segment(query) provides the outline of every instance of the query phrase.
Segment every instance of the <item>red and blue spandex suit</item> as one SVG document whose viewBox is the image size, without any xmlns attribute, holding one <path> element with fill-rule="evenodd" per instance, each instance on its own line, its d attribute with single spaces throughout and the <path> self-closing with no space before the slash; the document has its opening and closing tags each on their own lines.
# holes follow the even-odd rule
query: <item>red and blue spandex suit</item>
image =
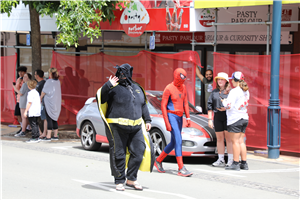
<svg viewBox="0 0 300 200">
<path fill-rule="evenodd" d="M 185 85 L 183 84 L 186 79 L 186 71 L 181 68 L 177 68 L 174 72 L 174 81 L 166 86 L 162 98 L 161 107 L 163 116 L 167 130 L 171 132 L 171 142 L 166 146 L 164 150 L 161 154 L 157 159 L 160 163 L 175 147 L 175 152 L 177 161 L 180 169 L 181 169 L 183 165 L 182 160 L 182 139 L 181 135 L 183 120 L 183 113 L 185 112 L 187 120 L 187 126 L 190 126 L 190 122 L 189 107 L 187 98 L 187 94 Z"/>
</svg>

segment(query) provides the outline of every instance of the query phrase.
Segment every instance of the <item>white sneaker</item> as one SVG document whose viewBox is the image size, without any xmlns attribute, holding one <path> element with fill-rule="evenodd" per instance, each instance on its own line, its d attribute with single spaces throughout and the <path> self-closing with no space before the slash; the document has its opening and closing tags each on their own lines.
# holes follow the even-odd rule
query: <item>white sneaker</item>
<svg viewBox="0 0 300 200">
<path fill-rule="evenodd" d="M 14 137 L 25 137 L 26 135 L 26 133 L 21 131 L 20 133 L 14 135 Z"/>
<path fill-rule="evenodd" d="M 228 160 L 227 165 L 226 163 L 226 167 L 231 166 L 233 162 L 233 160 Z"/>
<path fill-rule="evenodd" d="M 225 161 L 224 160 L 220 160 L 218 159 L 217 161 L 212 164 L 212 166 L 217 167 L 225 167 Z"/>
</svg>

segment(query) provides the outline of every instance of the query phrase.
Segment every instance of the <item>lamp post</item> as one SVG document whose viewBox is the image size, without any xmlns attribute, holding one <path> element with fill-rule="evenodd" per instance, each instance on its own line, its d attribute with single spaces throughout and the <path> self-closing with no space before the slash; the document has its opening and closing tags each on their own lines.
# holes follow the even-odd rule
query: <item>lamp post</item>
<svg viewBox="0 0 300 200">
<path fill-rule="evenodd" d="M 268 158 L 274 159 L 279 158 L 280 151 L 279 150 L 280 146 L 281 130 L 281 109 L 279 105 L 280 102 L 279 97 L 279 83 L 280 61 L 280 50 L 281 28 L 281 22 L 282 4 L 281 0 L 280 1 L 274 0 L 273 3 L 272 27 L 272 34 L 271 57 L 271 64 L 270 97 L 268 111 L 268 132 L 267 138 L 268 154 Z"/>
</svg>

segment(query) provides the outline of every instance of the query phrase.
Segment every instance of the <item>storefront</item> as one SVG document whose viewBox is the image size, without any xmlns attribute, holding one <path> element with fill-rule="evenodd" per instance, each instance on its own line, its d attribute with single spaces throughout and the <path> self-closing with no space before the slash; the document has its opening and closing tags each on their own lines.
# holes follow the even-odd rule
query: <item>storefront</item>
<svg viewBox="0 0 300 200">
<path fill-rule="evenodd" d="M 54 47 L 62 49 L 54 49 L 59 52 L 64 52 L 74 56 L 84 56 L 95 53 L 102 52 L 109 55 L 120 56 L 130 56 L 135 55 L 142 50 L 166 53 L 174 53 L 193 49 L 198 52 L 203 67 L 202 74 L 207 69 L 213 69 L 213 58 L 214 46 L 209 44 L 214 42 L 215 32 L 214 34 L 215 27 L 206 23 L 213 22 L 217 19 L 219 23 L 230 23 L 263 22 L 268 21 L 268 5 L 239 7 L 219 8 L 218 14 L 214 8 L 203 9 L 197 8 L 197 1 L 193 7 L 193 1 L 181 1 L 181 5 L 178 9 L 172 1 L 155 5 L 142 1 L 146 8 L 141 11 L 139 16 L 124 15 L 124 10 L 115 12 L 116 18 L 112 24 L 107 23 L 101 23 L 101 28 L 103 31 L 103 37 L 96 39 L 91 44 L 90 40 L 84 37 L 80 39 L 78 48 L 72 47 L 66 52 L 61 44 L 55 45 L 55 34 L 58 30 L 47 24 L 56 22 L 52 19 L 41 21 L 42 61 L 42 70 L 46 71 L 50 67 L 52 56 L 52 52 Z M 243 55 L 267 55 L 267 25 L 225 25 L 217 27 L 216 52 Z M 5 40 L 2 44 L 7 46 L 14 45 L 23 47 L 15 50 L 12 48 L 5 49 L 4 55 L 13 55 L 17 50 L 19 57 L 17 65 L 27 66 L 30 72 L 31 62 L 31 53 L 30 44 L 26 46 L 28 30 L 17 24 L 15 28 L 9 30 L 20 30 L 15 33 L 10 32 L 3 33 Z M 281 53 L 283 54 L 299 53 L 299 33 L 298 28 L 299 24 L 282 24 Z M 299 4 L 283 4 L 282 15 L 282 21 L 299 21 Z M 196 85 L 195 98 L 196 106 L 204 106 L 203 88 L 200 80 L 196 77 Z M 155 49 L 149 49 L 150 37 L 155 32 Z M 128 32 L 128 25 L 133 22 L 137 25 L 141 24 L 142 28 L 135 26 L 130 27 L 131 33 Z M 22 15 L 23 19 L 29 16 L 28 7 L 27 12 L 23 10 Z M 192 45 L 193 38 L 195 45 Z M 269 10 L 272 11 L 272 5 Z"/>
</svg>

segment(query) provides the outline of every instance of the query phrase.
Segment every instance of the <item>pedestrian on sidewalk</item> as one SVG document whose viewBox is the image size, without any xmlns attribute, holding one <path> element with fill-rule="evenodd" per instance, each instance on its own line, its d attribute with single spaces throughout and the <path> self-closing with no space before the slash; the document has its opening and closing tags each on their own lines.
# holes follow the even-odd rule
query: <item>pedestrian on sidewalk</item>
<svg viewBox="0 0 300 200">
<path fill-rule="evenodd" d="M 43 139 L 46 137 L 47 133 L 47 123 L 45 109 L 44 103 L 44 99 L 42 99 L 41 106 L 41 114 L 39 119 L 38 121 L 42 124 L 39 124 L 39 126 L 40 138 Z M 37 90 L 40 96 L 41 96 L 42 90 L 46 81 L 44 79 L 44 72 L 42 70 L 38 69 L 39 70 L 36 70 L 34 75 L 36 80 L 37 80 L 36 90 Z M 40 127 L 44 128 L 43 129 L 43 132 L 41 132 Z"/>
<path fill-rule="evenodd" d="M 184 84 L 187 74 L 185 70 L 181 68 L 177 68 L 174 72 L 174 78 L 173 82 L 167 85 L 162 95 L 161 108 L 167 131 L 171 131 L 171 142 L 166 146 L 162 152 L 156 159 L 154 165 L 160 173 L 166 173 L 162 166 L 162 162 L 167 155 L 175 148 L 176 159 L 178 166 L 178 175 L 186 177 L 190 176 L 194 173 L 188 171 L 185 167 L 183 163 L 182 154 L 182 138 L 181 134 L 183 123 L 183 113 L 185 113 L 187 126 L 188 128 L 190 125 L 190 121 L 189 106 L 188 104 L 186 87 Z"/>
<path fill-rule="evenodd" d="M 231 140 L 230 135 L 227 131 L 227 117 L 225 108 L 223 106 L 221 99 L 227 98 L 228 94 L 228 89 L 230 85 L 228 77 L 228 74 L 224 72 L 220 72 L 214 79 L 217 88 L 213 90 L 209 98 L 207 103 L 208 107 L 208 126 L 216 131 L 217 142 L 218 160 L 213 163 L 212 162 L 212 166 L 217 167 L 225 167 L 225 158 L 224 160 L 225 149 L 224 138 L 226 141 L 227 153 L 228 157 L 227 166 L 231 165 L 233 161 L 233 155 L 232 144 Z"/>
<path fill-rule="evenodd" d="M 227 99 L 222 100 L 223 104 L 226 109 L 227 117 L 227 129 L 231 137 L 232 142 L 233 146 L 233 161 L 232 165 L 225 167 L 226 170 L 239 170 L 241 169 L 248 170 L 247 157 L 247 150 L 244 141 L 245 132 L 248 125 L 249 115 L 248 117 L 247 109 L 250 95 L 248 85 L 244 80 L 244 76 L 242 72 L 237 71 L 232 74 L 231 80 L 232 78 L 232 84 L 234 88 L 229 93 Z M 239 162 L 239 158 L 241 154 L 241 165 Z"/>
<path fill-rule="evenodd" d="M 37 82 L 34 80 L 29 80 L 27 83 L 29 90 L 27 97 L 27 105 L 24 113 L 24 117 L 27 118 L 28 118 L 30 125 L 32 129 L 32 138 L 29 140 L 25 142 L 29 143 L 35 143 L 39 142 L 39 133 L 38 118 L 40 117 L 41 113 L 41 107 L 40 96 L 38 92 L 35 88 L 36 88 Z"/>
<path fill-rule="evenodd" d="M 207 104 L 209 97 L 213 90 L 213 71 L 211 69 L 207 69 L 205 72 L 205 76 L 202 75 L 200 70 L 199 67 L 196 67 L 196 74 L 201 81 L 204 85 L 205 90 L 204 92 L 205 98 L 205 102 L 204 111 L 203 113 L 207 114 L 208 110 L 208 106 Z"/>
<path fill-rule="evenodd" d="M 18 121 L 19 122 L 21 126 L 20 130 L 15 133 L 18 134 L 22 131 L 22 122 L 21 113 L 19 105 L 20 95 L 16 90 L 20 90 L 22 86 L 23 82 L 23 77 L 25 73 L 26 75 L 27 69 L 28 68 L 24 66 L 20 66 L 17 70 L 19 77 L 16 82 L 13 82 L 13 87 L 16 94 L 16 103 L 14 115 L 17 117 Z"/>
<path fill-rule="evenodd" d="M 32 79 L 32 75 L 29 73 L 25 73 L 23 77 L 23 83 L 21 89 L 19 90 L 18 91 L 16 87 L 14 87 L 15 90 L 20 96 L 19 106 L 20 108 L 22 120 L 22 130 L 20 133 L 13 135 L 16 137 L 24 137 L 26 134 L 26 128 L 29 123 L 28 119 L 25 117 L 24 116 L 25 108 L 26 110 L 27 98 L 28 92 L 30 91 L 27 85 L 27 82 Z"/>
<path fill-rule="evenodd" d="M 152 142 L 148 133 L 147 133 L 151 128 L 151 119 L 147 105 L 147 99 L 144 89 L 137 83 L 132 80 L 132 75 L 133 67 L 128 64 L 123 64 L 120 66 L 116 66 L 117 71 L 114 77 L 110 76 L 109 80 L 98 90 L 96 95 L 97 99 L 98 107 L 106 128 L 106 133 L 109 144 L 110 161 L 111 173 L 114 177 L 114 181 L 116 185 L 116 191 L 125 191 L 124 184 L 137 190 L 143 190 L 142 185 L 137 182 L 137 178 L 138 170 L 145 171 L 152 171 L 154 160 L 154 153 L 152 147 Z M 127 165 L 128 170 L 125 171 Z"/>
<path fill-rule="evenodd" d="M 46 117 L 47 121 L 47 133 L 46 138 L 42 139 L 42 141 L 50 142 L 52 140 L 58 140 L 58 124 L 57 122 L 60 114 L 61 108 L 61 86 L 60 84 L 58 72 L 56 68 L 51 68 L 48 70 L 49 76 L 49 78 L 44 85 L 41 96 L 41 102 L 44 99 Z M 51 134 L 53 130 L 55 136 L 51 138 Z"/>
</svg>

